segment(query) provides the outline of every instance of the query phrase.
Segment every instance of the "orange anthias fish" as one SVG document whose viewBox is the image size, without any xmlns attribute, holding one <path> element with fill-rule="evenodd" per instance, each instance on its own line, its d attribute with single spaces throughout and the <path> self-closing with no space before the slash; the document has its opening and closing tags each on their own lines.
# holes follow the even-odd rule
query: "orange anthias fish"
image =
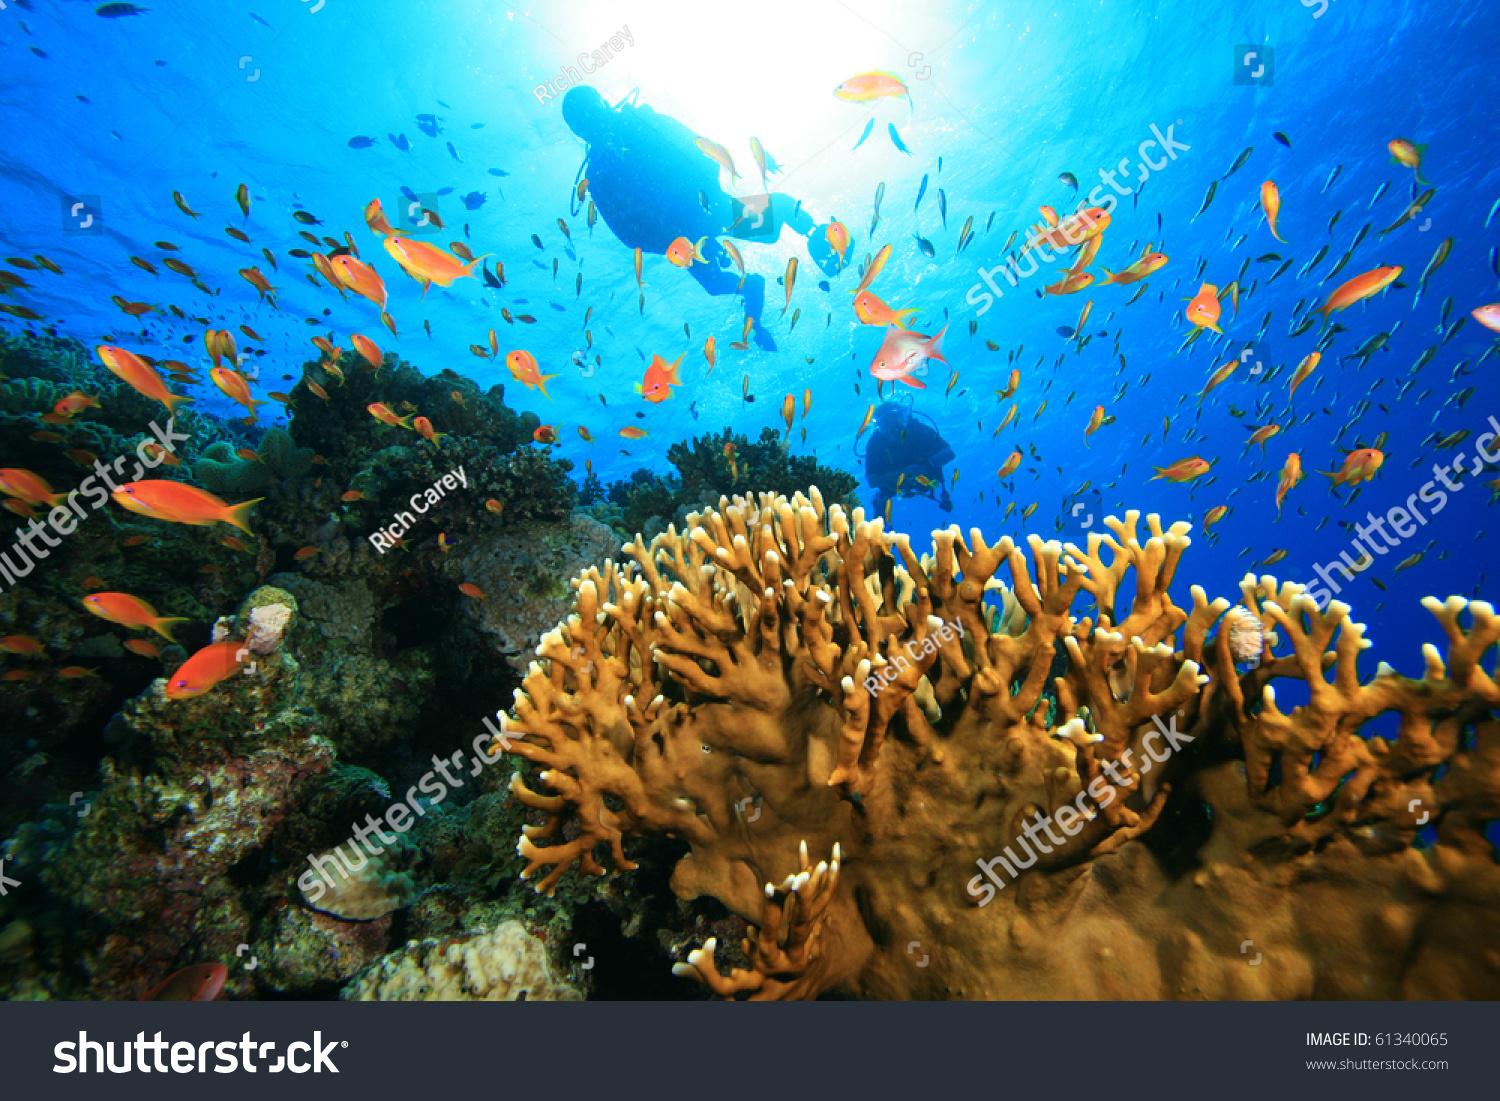
<svg viewBox="0 0 1500 1101">
<path fill-rule="evenodd" d="M 888 243 L 879 250 L 869 264 L 855 292 L 856 297 L 871 285 L 882 269 L 892 252 L 893 246 Z"/>
<path fill-rule="evenodd" d="M 364 216 L 368 227 L 371 231 L 388 236 L 396 233 L 384 214 L 381 202 L 378 198 L 371 201 L 364 210 Z"/>
<path fill-rule="evenodd" d="M 704 350 L 704 354 L 710 366 L 710 372 L 716 365 L 716 340 L 714 336 L 710 336 L 705 340 Z M 1475 311 L 1476 315 L 1479 311 Z"/>
<path fill-rule="evenodd" d="M 269 295 L 273 296 L 277 288 L 270 286 L 266 277 L 259 271 L 258 266 L 252 266 L 248 268 L 239 269 L 239 274 L 259 292 L 260 300 L 264 300 Z"/>
<path fill-rule="evenodd" d="M 97 592 L 84 597 L 81 602 L 88 611 L 106 620 L 131 629 L 149 629 L 176 643 L 170 629 L 177 624 L 189 622 L 187 617 L 159 617 L 151 605 L 140 599 L 122 592 Z"/>
<path fill-rule="evenodd" d="M 838 257 L 840 272 L 845 263 L 845 258 L 851 242 L 849 231 L 841 222 L 835 220 L 830 222 L 825 231 L 825 237 L 829 246 Z"/>
<path fill-rule="evenodd" d="M 1273 181 L 1267 180 L 1262 185 L 1260 191 L 1261 206 L 1266 216 L 1269 228 L 1274 238 L 1279 241 L 1285 243 L 1285 239 L 1280 237 L 1277 228 L 1277 220 L 1280 208 L 1280 200 L 1278 188 Z"/>
<path fill-rule="evenodd" d="M 1378 267 L 1351 279 L 1337 288 L 1316 312 L 1323 313 L 1326 322 L 1333 312 L 1340 311 L 1360 301 L 1380 293 L 1398 278 L 1404 269 L 1400 266 Z"/>
<path fill-rule="evenodd" d="M 247 423 L 255 423 L 258 406 L 269 403 L 254 399 L 250 396 L 249 383 L 238 371 L 214 366 L 210 371 L 210 375 L 216 387 L 233 401 L 245 407 L 249 415 L 246 419 Z"/>
<path fill-rule="evenodd" d="M 1287 493 L 1301 482 L 1305 476 L 1302 470 L 1300 456 L 1297 452 L 1293 452 L 1288 455 L 1280 476 L 1275 499 L 1279 516 L 1284 499 Z"/>
<path fill-rule="evenodd" d="M 430 419 L 424 416 L 419 416 L 414 419 L 412 427 L 419 435 L 433 443 L 435 447 L 440 447 L 440 440 L 448 434 L 436 431 Z"/>
<path fill-rule="evenodd" d="M 648 431 L 632 425 L 620 429 L 618 434 L 625 438 L 633 440 L 643 438 L 648 436 Z"/>
<path fill-rule="evenodd" d="M 506 364 L 515 379 L 527 387 L 540 390 L 551 401 L 545 385 L 547 380 L 557 377 L 556 374 L 542 375 L 537 360 L 529 351 L 517 350 L 507 353 Z"/>
<path fill-rule="evenodd" d="M 1044 287 L 1043 291 L 1044 295 L 1062 295 L 1075 293 L 1093 284 L 1095 276 L 1090 272 L 1086 271 L 1070 272 L 1058 283 Z"/>
<path fill-rule="evenodd" d="M 1198 294 L 1190 301 L 1185 311 L 1185 316 L 1190 323 L 1200 328 L 1206 328 L 1218 333 L 1223 333 L 1218 324 L 1221 308 L 1217 295 L 1218 287 L 1205 283 L 1200 286 Z"/>
<path fill-rule="evenodd" d="M 0 651 L 13 654 L 34 656 L 44 654 L 46 650 L 39 641 L 31 636 L 17 635 L 0 637 Z"/>
<path fill-rule="evenodd" d="M 1197 456 L 1193 456 L 1177 462 L 1168 467 L 1152 467 L 1158 472 L 1150 480 L 1164 479 L 1180 483 L 1189 481 L 1202 475 L 1210 469 L 1211 463 Z"/>
<path fill-rule="evenodd" d="M 232 335 L 226 330 L 217 330 L 209 329 L 205 331 L 204 340 L 206 351 L 215 366 L 220 366 L 226 358 L 232 365 L 237 357 L 237 347 Z"/>
<path fill-rule="evenodd" d="M 708 139 L 700 137 L 695 139 L 696 146 L 704 155 L 712 159 L 730 174 L 731 183 L 737 181 L 738 177 L 732 157 L 725 147 Z"/>
<path fill-rule="evenodd" d="M 52 413 L 65 417 L 76 417 L 85 410 L 99 410 L 99 399 L 75 390 L 52 407 Z"/>
<path fill-rule="evenodd" d="M 1332 487 L 1349 486 L 1357 486 L 1365 482 L 1371 481 L 1384 462 L 1385 456 L 1383 452 L 1374 448 L 1363 448 L 1348 453 L 1343 464 L 1338 472 L 1321 472 L 1331 479 Z"/>
<path fill-rule="evenodd" d="M 1314 351 L 1307 356 L 1298 364 L 1290 383 L 1290 394 L 1294 395 L 1298 386 L 1308 378 L 1321 360 L 1321 353 Z"/>
<path fill-rule="evenodd" d="M 871 71 L 854 76 L 841 83 L 834 91 L 835 97 L 849 102 L 866 103 L 881 98 L 906 96 L 909 104 L 909 115 L 915 111 L 908 88 L 900 78 L 888 72 L 880 71 Z"/>
<path fill-rule="evenodd" d="M 227 967 L 222 964 L 199 964 L 178 971 L 144 995 L 140 1001 L 214 1001 L 227 979 Z"/>
<path fill-rule="evenodd" d="M 545 445 L 552 445 L 558 442 L 557 428 L 551 425 L 541 425 L 534 430 L 533 437 L 536 442 Z"/>
<path fill-rule="evenodd" d="M 1064 219 L 1055 226 L 1038 230 L 1026 243 L 1022 251 L 1029 251 L 1045 244 L 1055 249 L 1064 249 L 1079 246 L 1103 232 L 1111 224 L 1111 215 L 1100 207 L 1088 207 Z"/>
<path fill-rule="evenodd" d="M 478 258 L 467 264 L 452 254 L 430 244 L 397 235 L 387 237 L 384 243 L 387 251 L 411 277 L 423 285 L 424 297 L 428 287 L 434 283 L 442 287 L 448 287 L 457 279 L 463 277 L 477 277 L 472 270 L 484 257 Z"/>
<path fill-rule="evenodd" d="M 177 405 L 194 400 L 189 397 L 172 394 L 159 374 L 136 355 L 121 348 L 110 346 L 99 346 L 96 351 L 106 368 L 133 388 L 147 397 L 161 402 L 168 408 L 169 414 L 174 413 Z"/>
<path fill-rule="evenodd" d="M 459 589 L 463 594 L 479 600 L 485 600 L 487 595 L 477 586 L 472 583 L 466 582 L 459 585 Z"/>
<path fill-rule="evenodd" d="M 1137 261 L 1118 272 L 1112 272 L 1108 269 L 1103 269 L 1107 277 L 1100 286 L 1113 284 L 1126 285 L 1145 279 L 1168 263 L 1168 257 L 1158 252 L 1152 252 L 1148 250 Z"/>
<path fill-rule="evenodd" d="M 911 377 L 912 373 L 930 359 L 946 363 L 942 350 L 942 342 L 947 325 L 931 339 L 923 334 L 897 328 L 893 326 L 887 329 L 886 336 L 869 369 L 872 376 L 883 381 L 900 381 L 917 388 L 925 388 L 925 384 Z"/>
<path fill-rule="evenodd" d="M 216 522 L 228 523 L 252 535 L 248 525 L 250 510 L 261 498 L 231 505 L 211 493 L 183 483 L 165 480 L 146 480 L 128 483 L 111 495 L 116 503 L 129 510 L 155 519 L 198 526 L 206 526 Z"/>
<path fill-rule="evenodd" d="M 388 297 L 383 281 L 371 266 L 350 255 L 341 255 L 325 261 L 329 266 L 336 286 L 353 291 L 385 310 Z"/>
<path fill-rule="evenodd" d="M 228 639 L 207 646 L 195 653 L 169 677 L 165 693 L 168 699 L 189 699 L 198 697 L 235 673 L 251 654 L 244 642 Z"/>
<path fill-rule="evenodd" d="M 1423 181 L 1420 176 L 1422 157 L 1428 147 L 1426 144 L 1416 144 L 1404 139 L 1394 139 L 1388 143 L 1387 149 L 1391 152 L 1393 162 L 1413 169 L 1415 182 L 1423 186 L 1427 186 L 1428 181 Z"/>
<path fill-rule="evenodd" d="M 396 413 L 383 403 L 372 403 L 367 406 L 367 411 L 379 421 L 387 425 L 405 428 L 411 430 L 415 430 L 412 422 L 413 417 L 410 413 L 405 417 L 398 417 Z"/>
<path fill-rule="evenodd" d="M 1020 465 L 1025 456 L 1018 446 L 1007 458 L 997 472 L 997 477 L 1003 479 L 1012 474 Z"/>
<path fill-rule="evenodd" d="M 368 338 L 360 334 L 352 334 L 351 342 L 360 355 L 374 368 L 378 370 L 383 365 L 383 354 L 376 344 Z"/>
<path fill-rule="evenodd" d="M 854 306 L 855 313 L 863 325 L 895 326 L 902 329 L 908 328 L 913 317 L 921 311 L 917 308 L 894 310 L 868 290 L 861 290 L 855 299 Z"/>
<path fill-rule="evenodd" d="M 1500 303 L 1494 303 L 1479 307 L 1471 311 L 1471 314 L 1479 324 L 1495 332 L 1500 332 Z"/>
<path fill-rule="evenodd" d="M 659 355 L 653 355 L 651 362 L 646 371 L 643 382 L 634 388 L 646 400 L 658 405 L 672 396 L 671 385 L 681 386 L 678 368 L 684 356 L 680 355 L 677 360 L 669 364 Z"/>
<path fill-rule="evenodd" d="M 1264 455 L 1265 451 L 1265 441 L 1281 431 L 1281 426 L 1274 424 L 1270 424 L 1256 429 L 1248 439 L 1244 449 L 1246 453 L 1253 444 L 1260 443 Z"/>
<path fill-rule="evenodd" d="M 675 238 L 668 247 L 665 254 L 667 260 L 674 265 L 681 268 L 690 268 L 694 262 L 707 263 L 702 250 L 707 237 L 700 237 L 696 243 L 692 242 L 686 236 Z"/>
<path fill-rule="evenodd" d="M 66 498 L 66 494 L 55 494 L 45 480 L 31 471 L 19 468 L 0 468 L 0 492 L 32 505 L 42 505 L 55 506 Z"/>
</svg>

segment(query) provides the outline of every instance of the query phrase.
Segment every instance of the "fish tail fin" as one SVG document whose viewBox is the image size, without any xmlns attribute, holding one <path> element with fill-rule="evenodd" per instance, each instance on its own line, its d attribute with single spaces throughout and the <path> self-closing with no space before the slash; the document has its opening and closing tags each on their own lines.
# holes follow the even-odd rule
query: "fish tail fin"
<svg viewBox="0 0 1500 1101">
<path fill-rule="evenodd" d="M 397 422 L 400 426 L 410 430 L 415 431 L 414 422 L 415 413 L 403 417 L 397 418 Z"/>
<path fill-rule="evenodd" d="M 190 622 L 188 617 L 159 617 L 149 620 L 146 625 L 150 628 L 176 645 L 176 641 L 171 632 L 175 625 Z"/>
<path fill-rule="evenodd" d="M 175 415 L 176 405 L 191 402 L 195 399 L 189 396 L 168 394 L 166 398 L 162 399 L 169 411 L 169 415 Z"/>
<path fill-rule="evenodd" d="M 473 269 L 477 265 L 481 264 L 490 254 L 487 253 L 477 257 L 469 263 L 461 266 L 461 275 L 478 278 L 475 274 Z"/>
<path fill-rule="evenodd" d="M 1101 271 L 1105 272 L 1106 278 L 1097 285 L 1101 286 L 1108 285 L 1116 282 L 1116 273 L 1106 268 L 1101 267 Z"/>
<path fill-rule="evenodd" d="M 926 384 L 908 375 L 904 375 L 899 378 L 899 381 L 918 389 L 926 389 Z"/>
<path fill-rule="evenodd" d="M 257 498 L 227 508 L 226 513 L 219 518 L 224 522 L 229 523 L 250 535 L 254 535 L 249 526 L 250 512 L 254 505 L 260 502 L 264 498 Z"/>
<path fill-rule="evenodd" d="M 679 369 L 681 362 L 687 353 L 683 353 L 668 367 L 667 378 L 668 382 L 674 385 L 682 385 L 680 380 Z"/>
<path fill-rule="evenodd" d="M 557 374 L 539 375 L 537 387 L 548 400 L 552 400 L 546 389 L 546 385 L 547 380 L 557 377 Z"/>
<path fill-rule="evenodd" d="M 929 340 L 926 345 L 926 353 L 928 358 L 938 360 L 939 362 L 948 363 L 943 355 L 942 342 L 948 326 L 945 324 L 942 330 Z"/>
<path fill-rule="evenodd" d="M 912 318 L 917 314 L 921 312 L 920 308 L 907 308 L 909 309 L 898 310 L 893 312 L 893 318 L 898 327 L 905 329 L 909 329 Z"/>
<path fill-rule="evenodd" d="M 702 251 L 708 237 L 704 236 L 699 238 L 693 247 L 693 258 L 700 262 L 708 263 Z"/>
</svg>

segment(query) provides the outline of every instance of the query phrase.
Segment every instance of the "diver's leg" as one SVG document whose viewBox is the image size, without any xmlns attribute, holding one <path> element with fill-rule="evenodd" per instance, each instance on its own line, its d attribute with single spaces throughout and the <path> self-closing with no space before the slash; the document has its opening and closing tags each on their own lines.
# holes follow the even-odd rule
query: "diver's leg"
<svg viewBox="0 0 1500 1101">
<path fill-rule="evenodd" d="M 758 347 L 768 351 L 776 351 L 775 341 L 761 325 L 761 317 L 764 309 L 765 279 L 759 274 L 748 275 L 742 285 L 736 270 L 719 268 L 713 251 L 705 251 L 709 263 L 692 265 L 691 274 L 709 294 L 716 296 L 739 293 L 743 296 L 746 316 L 756 319 L 752 335 Z M 715 245 L 715 251 L 722 256 L 722 250 Z"/>
</svg>

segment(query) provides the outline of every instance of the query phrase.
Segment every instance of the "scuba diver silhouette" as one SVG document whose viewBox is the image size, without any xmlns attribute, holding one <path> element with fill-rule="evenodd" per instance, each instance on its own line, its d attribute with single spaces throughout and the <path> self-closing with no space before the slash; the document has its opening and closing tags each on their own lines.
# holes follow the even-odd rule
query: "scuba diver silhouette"
<svg viewBox="0 0 1500 1101">
<path fill-rule="evenodd" d="M 717 238 L 723 236 L 773 243 L 782 224 L 809 238 L 809 250 L 816 263 L 830 276 L 837 273 L 836 259 L 819 228 L 797 201 L 782 193 L 736 199 L 719 188 L 720 165 L 697 148 L 695 135 L 683 124 L 646 106 L 623 101 L 613 109 L 590 85 L 576 85 L 562 99 L 562 114 L 569 128 L 589 146 L 579 177 L 587 177 L 589 194 L 606 224 L 625 246 L 662 256 L 676 238 L 707 238 L 703 252 L 706 263 L 692 263 L 687 270 L 711 295 L 743 294 L 746 315 L 755 319 L 752 337 L 763 350 L 775 350 L 774 338 L 760 325 L 765 303 L 765 277 L 753 273 L 742 280 Z"/>
<path fill-rule="evenodd" d="M 908 406 L 896 400 L 887 400 L 876 408 L 875 425 L 865 453 L 867 479 L 876 492 L 874 510 L 876 515 L 882 515 L 890 498 L 899 492 L 901 496 L 923 495 L 935 499 L 943 511 L 952 511 L 952 501 L 943 478 L 942 468 L 956 458 L 952 448 L 940 435 L 930 417 L 916 413 Z"/>
</svg>

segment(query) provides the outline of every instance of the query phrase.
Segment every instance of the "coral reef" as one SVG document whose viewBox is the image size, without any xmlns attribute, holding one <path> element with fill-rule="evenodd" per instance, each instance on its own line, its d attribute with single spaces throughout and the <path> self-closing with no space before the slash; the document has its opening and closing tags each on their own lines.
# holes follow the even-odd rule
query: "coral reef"
<svg viewBox="0 0 1500 1101">
<path fill-rule="evenodd" d="M 285 480 L 305 477 L 312 469 L 315 452 L 310 448 L 298 448 L 288 431 L 277 426 L 266 431 L 256 451 L 258 458 L 254 460 L 243 459 L 235 455 L 235 447 L 228 441 L 219 441 L 208 446 L 193 467 L 194 475 L 203 486 L 215 494 L 226 495 L 242 495 L 259 493 Z"/>
<path fill-rule="evenodd" d="M 758 491 L 789 495 L 805 485 L 818 485 L 828 500 L 850 509 L 858 506 L 858 478 L 842 470 L 821 466 L 813 456 L 791 454 L 789 443 L 767 426 L 755 442 L 729 428 L 670 445 L 667 457 L 678 473 L 664 478 L 642 467 L 627 480 L 613 483 L 607 490 L 607 504 L 593 502 L 599 490 L 585 482 L 584 504 L 593 504 L 592 515 L 613 526 L 626 541 L 639 533 L 648 538 L 664 530 L 669 522 L 682 525 L 688 512 L 711 507 L 724 495 L 749 486 Z"/>
<path fill-rule="evenodd" d="M 518 921 L 503 922 L 492 934 L 482 931 L 458 940 L 412 942 L 357 978 L 343 993 L 345 999 L 368 1001 L 582 1001 L 583 992 L 554 976 L 543 942 L 529 934 Z"/>
<path fill-rule="evenodd" d="M 610 528 L 582 514 L 575 514 L 568 523 L 559 525 L 518 524 L 504 540 L 474 542 L 450 554 L 446 569 L 455 582 L 471 581 L 486 595 L 483 601 L 465 601 L 481 632 L 492 637 L 518 676 L 524 675 L 537 639 L 565 615 L 571 594 L 565 579 L 590 564 L 602 564 L 614 551 L 618 542 Z"/>
<path fill-rule="evenodd" d="M 571 866 L 593 875 L 634 868 L 625 845 L 667 836 L 686 847 L 670 882 L 680 899 L 711 895 L 749 926 L 738 947 L 712 939 L 676 967 L 721 995 L 797 999 L 827 992 L 873 998 L 1492 998 L 1500 996 L 1500 956 L 1474 952 L 1500 932 L 1500 869 L 1482 827 L 1500 813 L 1500 689 L 1480 661 L 1500 637 L 1500 621 L 1488 603 L 1428 600 L 1447 640 L 1447 660 L 1429 645 L 1419 680 L 1384 667 L 1362 683 L 1357 666 L 1365 629 L 1336 601 L 1321 612 L 1299 585 L 1246 576 L 1240 610 L 1275 628 L 1254 670 L 1236 671 L 1226 601 L 1193 586 L 1191 608 L 1178 608 L 1168 591 L 1189 541 L 1186 529 L 1132 512 L 1080 547 L 1030 538 L 1030 559 L 1007 538 L 987 546 L 979 532 L 937 531 L 932 555 L 916 556 L 907 537 L 825 502 L 815 488 L 807 496 L 740 498 L 627 550 L 632 560 L 582 572 L 572 613 L 540 642 L 501 744 L 527 762 L 511 790 L 540 816 L 517 846 L 539 891 L 553 891 Z M 1394 740 L 1360 732 L 1384 712 L 1400 715 Z M 1308 700 L 1284 712 L 1272 681 Z"/>
<path fill-rule="evenodd" d="M 399 868 L 405 853 L 387 849 L 383 855 L 367 856 L 361 848 L 351 843 L 315 856 L 309 861 L 314 868 L 325 866 L 331 869 L 323 890 L 316 892 L 317 898 L 309 898 L 306 889 L 302 891 L 304 903 L 311 908 L 345 921 L 372 921 L 411 904 L 417 894 L 414 879 Z M 362 860 L 358 867 L 352 867 L 343 855 L 346 848 Z"/>
</svg>

